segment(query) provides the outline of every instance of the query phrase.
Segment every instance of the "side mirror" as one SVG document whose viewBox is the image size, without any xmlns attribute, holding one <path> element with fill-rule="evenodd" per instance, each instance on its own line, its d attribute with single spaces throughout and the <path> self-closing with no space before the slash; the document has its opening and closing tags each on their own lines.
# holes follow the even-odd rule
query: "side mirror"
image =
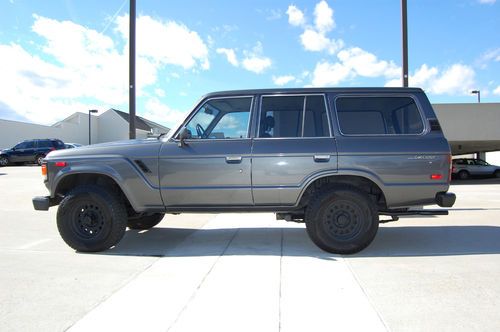
<svg viewBox="0 0 500 332">
<path fill-rule="evenodd" d="M 183 147 L 187 145 L 185 142 L 186 139 L 190 139 L 192 136 L 191 131 L 185 127 L 180 131 L 179 136 L 179 141 L 178 145 L 179 147 Z"/>
</svg>

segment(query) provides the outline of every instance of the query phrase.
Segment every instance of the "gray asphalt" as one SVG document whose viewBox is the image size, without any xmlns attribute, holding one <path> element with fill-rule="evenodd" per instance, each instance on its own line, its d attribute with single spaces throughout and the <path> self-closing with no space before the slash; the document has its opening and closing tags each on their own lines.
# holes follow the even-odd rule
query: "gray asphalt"
<svg viewBox="0 0 500 332">
<path fill-rule="evenodd" d="M 168 216 L 154 229 L 141 232 L 129 230 L 121 243 L 111 250 L 100 254 L 80 254 L 65 245 L 57 233 L 54 208 L 47 212 L 34 211 L 30 202 L 33 196 L 46 194 L 38 166 L 0 167 L 0 331 L 51 331 L 104 329 L 178 331 L 202 330 L 209 331 L 276 331 L 367 330 L 418 331 L 429 330 L 500 331 L 500 283 L 500 180 L 474 180 L 469 185 L 459 182 L 451 188 L 459 197 L 449 216 L 402 219 L 398 222 L 382 225 L 373 244 L 361 253 L 351 256 L 330 255 L 319 250 L 308 239 L 302 225 L 275 221 L 272 214 L 192 215 Z"/>
</svg>

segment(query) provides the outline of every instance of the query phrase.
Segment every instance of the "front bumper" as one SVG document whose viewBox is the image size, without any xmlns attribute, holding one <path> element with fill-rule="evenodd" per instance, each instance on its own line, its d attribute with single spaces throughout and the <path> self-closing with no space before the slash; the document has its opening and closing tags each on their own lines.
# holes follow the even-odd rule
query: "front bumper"
<svg viewBox="0 0 500 332">
<path fill-rule="evenodd" d="M 444 192 L 440 192 L 436 194 L 435 198 L 436 204 L 440 206 L 441 207 L 452 207 L 454 204 L 456 200 L 456 196 L 454 193 Z"/>
<path fill-rule="evenodd" d="M 57 201 L 49 196 L 37 196 L 32 199 L 32 202 L 35 210 L 40 210 L 45 211 L 49 210 L 49 207 L 56 205 L 57 205 Z"/>
</svg>

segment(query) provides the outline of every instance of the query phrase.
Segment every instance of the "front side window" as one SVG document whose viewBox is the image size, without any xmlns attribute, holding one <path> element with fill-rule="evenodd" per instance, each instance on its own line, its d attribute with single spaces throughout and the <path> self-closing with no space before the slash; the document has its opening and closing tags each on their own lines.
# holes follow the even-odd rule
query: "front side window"
<svg viewBox="0 0 500 332">
<path fill-rule="evenodd" d="M 252 97 L 238 97 L 236 98 L 229 98 L 211 99 L 201 106 L 196 113 L 185 126 L 189 130 L 191 139 L 226 139 L 247 138 L 248 134 L 248 128 L 250 112 L 252 101 Z"/>
<path fill-rule="evenodd" d="M 27 149 L 34 148 L 34 142 L 32 141 L 25 141 L 20 143 L 15 146 L 15 149 Z"/>
<path fill-rule="evenodd" d="M 259 137 L 264 138 L 308 137 L 329 137 L 329 128 L 324 96 L 320 95 L 311 95 L 309 96 L 266 96 L 262 98 L 262 102 L 260 114 Z"/>
<path fill-rule="evenodd" d="M 416 104 L 412 98 L 408 97 L 339 97 L 336 101 L 336 106 L 339 124 L 341 132 L 346 135 L 410 135 L 421 134 L 424 129 L 424 125 Z"/>
</svg>

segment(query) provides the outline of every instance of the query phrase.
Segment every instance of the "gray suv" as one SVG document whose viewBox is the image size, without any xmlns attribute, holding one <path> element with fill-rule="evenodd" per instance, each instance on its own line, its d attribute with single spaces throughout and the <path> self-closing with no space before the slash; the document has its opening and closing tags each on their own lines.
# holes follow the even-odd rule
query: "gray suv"
<svg viewBox="0 0 500 332">
<path fill-rule="evenodd" d="M 35 210 L 45 210 L 58 203 L 57 224 L 60 234 L 69 246 L 80 251 L 99 251 L 107 249 L 119 242 L 127 227 L 134 229 L 148 229 L 158 224 L 166 213 L 201 212 L 275 212 L 280 219 L 305 223 L 308 235 L 315 244 L 328 252 L 346 254 L 358 252 L 370 244 L 377 233 L 380 215 L 397 216 L 415 214 L 445 214 L 443 210 L 411 210 L 413 206 L 437 204 L 443 207 L 452 207 L 456 195 L 447 192 L 451 174 L 451 159 L 450 148 L 428 99 L 420 88 L 316 88 L 311 89 L 250 90 L 219 92 L 206 95 L 177 129 L 157 140 L 138 140 L 101 144 L 49 153 L 42 169 L 50 196 L 33 198 Z"/>
</svg>

